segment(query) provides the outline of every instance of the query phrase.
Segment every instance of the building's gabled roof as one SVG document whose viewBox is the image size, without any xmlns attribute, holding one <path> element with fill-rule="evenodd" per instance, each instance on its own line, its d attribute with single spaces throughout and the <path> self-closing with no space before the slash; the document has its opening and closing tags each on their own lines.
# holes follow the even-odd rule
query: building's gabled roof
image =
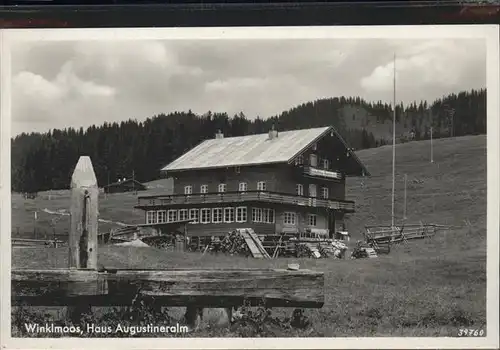
<svg viewBox="0 0 500 350">
<path fill-rule="evenodd" d="M 284 163 L 288 163 L 318 140 L 332 131 L 346 149 L 348 151 L 344 141 L 340 137 L 333 127 L 316 128 L 286 131 L 280 131 L 277 137 L 270 139 L 268 133 L 235 137 L 218 138 L 206 140 L 166 166 L 161 170 L 167 172 L 217 168 Z M 356 156 L 356 160 L 363 169 L 358 172 L 370 175 Z"/>
</svg>

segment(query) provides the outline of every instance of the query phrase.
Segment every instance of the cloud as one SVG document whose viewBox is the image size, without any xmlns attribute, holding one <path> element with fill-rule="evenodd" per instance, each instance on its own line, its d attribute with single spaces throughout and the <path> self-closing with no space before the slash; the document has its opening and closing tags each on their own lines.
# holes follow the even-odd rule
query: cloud
<svg viewBox="0 0 500 350">
<path fill-rule="evenodd" d="M 407 101 L 411 99 L 412 94 L 417 99 L 423 98 L 423 93 L 418 93 L 418 89 L 427 91 L 429 95 L 439 97 L 437 90 L 443 94 L 454 92 L 462 87 L 462 89 L 471 88 L 480 88 L 485 86 L 486 60 L 485 43 L 474 41 L 431 41 L 422 43 L 413 47 L 402 47 L 401 54 L 396 56 L 396 76 L 397 90 L 402 92 L 400 98 Z M 373 96 L 387 96 L 389 91 L 393 90 L 394 68 L 394 61 L 390 60 L 375 67 L 370 74 L 361 78 L 360 84 L 367 94 Z"/>
<path fill-rule="evenodd" d="M 19 93 L 23 93 L 27 97 L 37 97 L 42 100 L 56 100 L 64 95 L 64 93 L 60 86 L 54 83 L 48 81 L 41 76 L 30 72 L 23 71 L 14 77 L 13 81 L 14 95 L 16 97 Z"/>
<path fill-rule="evenodd" d="M 50 125 L 53 121 L 60 127 L 65 127 L 60 122 L 80 121 L 83 116 L 73 113 L 79 110 L 84 110 L 90 105 L 100 105 L 101 99 L 112 99 L 117 91 L 114 87 L 98 84 L 94 82 L 83 80 L 75 74 L 72 61 L 68 61 L 61 68 L 55 79 L 49 80 L 38 74 L 26 71 L 22 71 L 16 74 L 12 81 L 12 99 L 14 122 L 26 122 L 35 121 L 39 124 L 44 122 Z"/>
<path fill-rule="evenodd" d="M 248 77 L 244 78 L 232 78 L 224 80 L 219 79 L 206 83 L 205 87 L 207 92 L 228 91 L 235 89 L 253 89 L 265 87 L 269 81 L 265 78 L 255 78 Z"/>
<path fill-rule="evenodd" d="M 302 103 L 320 98 L 338 96 L 359 96 L 366 99 L 392 101 L 392 53 L 397 51 L 398 98 L 406 102 L 423 99 L 432 100 L 448 93 L 485 86 L 485 43 L 473 40 L 448 40 L 434 41 L 416 40 L 398 41 L 365 39 L 359 40 L 336 39 L 306 40 L 269 40 L 205 40 L 125 41 L 103 42 L 96 41 L 28 43 L 17 45 L 12 55 L 13 134 L 23 131 L 45 131 L 51 128 L 88 126 L 132 118 L 142 120 L 156 114 L 189 109 L 197 113 L 214 112 L 226 112 L 231 115 L 242 111 L 249 117 L 269 117 Z"/>
</svg>

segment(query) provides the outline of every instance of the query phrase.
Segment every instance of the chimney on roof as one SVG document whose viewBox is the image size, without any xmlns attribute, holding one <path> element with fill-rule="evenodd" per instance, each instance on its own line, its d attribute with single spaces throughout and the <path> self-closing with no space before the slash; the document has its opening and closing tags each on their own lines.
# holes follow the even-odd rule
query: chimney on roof
<svg viewBox="0 0 500 350">
<path fill-rule="evenodd" d="M 215 137 L 216 139 L 220 139 L 224 138 L 224 135 L 220 129 L 219 129 L 216 134 Z"/>
<path fill-rule="evenodd" d="M 273 139 L 278 137 L 278 132 L 279 131 L 275 130 L 275 127 L 273 123 L 271 130 L 269 132 L 269 140 L 273 140 Z"/>
</svg>

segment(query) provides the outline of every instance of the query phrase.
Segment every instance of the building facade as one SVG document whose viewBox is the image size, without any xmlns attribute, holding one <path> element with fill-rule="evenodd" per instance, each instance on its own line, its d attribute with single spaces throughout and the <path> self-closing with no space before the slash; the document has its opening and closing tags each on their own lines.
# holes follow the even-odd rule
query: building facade
<svg viewBox="0 0 500 350">
<path fill-rule="evenodd" d="M 273 130 L 265 134 L 226 138 L 219 132 L 214 139 L 205 141 L 161 170 L 174 178 L 174 189 L 172 195 L 148 196 L 139 197 L 137 208 L 145 210 L 145 224 L 191 220 L 186 233 L 190 236 L 223 236 L 235 228 L 253 228 L 258 235 L 271 235 L 284 233 L 319 232 L 331 237 L 338 231 L 345 231 L 344 214 L 355 212 L 355 203 L 345 199 L 345 176 L 369 176 L 368 171 L 346 144 L 333 127 L 318 128 L 280 132 Z"/>
</svg>

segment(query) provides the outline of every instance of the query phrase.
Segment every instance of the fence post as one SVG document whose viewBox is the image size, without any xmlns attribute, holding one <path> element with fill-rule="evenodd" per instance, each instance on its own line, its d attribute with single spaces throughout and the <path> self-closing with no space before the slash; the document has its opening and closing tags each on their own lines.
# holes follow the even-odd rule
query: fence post
<svg viewBox="0 0 500 350">
<path fill-rule="evenodd" d="M 98 203 L 98 188 L 96 178 L 90 157 L 86 156 L 81 156 L 74 170 L 71 181 L 70 227 L 69 238 L 69 268 L 82 269 L 80 268 L 93 269 L 97 269 Z M 69 316 L 73 322 L 78 322 L 82 314 L 90 310 L 90 305 L 76 305 L 69 308 Z"/>
</svg>

